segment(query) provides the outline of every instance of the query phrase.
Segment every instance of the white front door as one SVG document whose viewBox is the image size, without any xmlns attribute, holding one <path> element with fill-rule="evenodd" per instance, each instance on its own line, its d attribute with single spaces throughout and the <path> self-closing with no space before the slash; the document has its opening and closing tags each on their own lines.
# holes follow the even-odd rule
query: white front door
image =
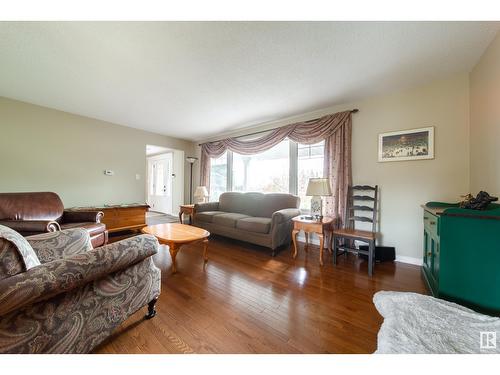
<svg viewBox="0 0 500 375">
<path fill-rule="evenodd" d="M 165 154 L 159 155 L 148 158 L 148 202 L 152 209 L 150 210 L 169 214 L 172 214 L 172 153 L 167 153 Z"/>
</svg>

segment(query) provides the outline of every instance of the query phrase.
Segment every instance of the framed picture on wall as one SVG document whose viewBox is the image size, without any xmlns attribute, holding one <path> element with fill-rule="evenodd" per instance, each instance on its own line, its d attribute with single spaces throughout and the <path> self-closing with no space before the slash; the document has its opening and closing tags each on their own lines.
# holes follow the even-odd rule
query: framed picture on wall
<svg viewBox="0 0 500 375">
<path fill-rule="evenodd" d="M 423 128 L 399 131 L 385 133 L 379 134 L 378 158 L 378 162 L 401 161 L 429 159 L 434 159 L 434 127 Z"/>
</svg>

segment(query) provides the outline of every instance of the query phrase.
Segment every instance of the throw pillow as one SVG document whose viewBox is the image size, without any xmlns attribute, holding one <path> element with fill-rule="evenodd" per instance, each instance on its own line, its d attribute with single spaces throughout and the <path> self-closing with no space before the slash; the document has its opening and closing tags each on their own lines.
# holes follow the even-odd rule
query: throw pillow
<svg viewBox="0 0 500 375">
<path fill-rule="evenodd" d="M 41 264 L 36 254 L 31 246 L 28 242 L 22 235 L 8 227 L 0 225 L 0 237 L 14 244 L 19 254 L 23 260 L 26 271 Z"/>
</svg>

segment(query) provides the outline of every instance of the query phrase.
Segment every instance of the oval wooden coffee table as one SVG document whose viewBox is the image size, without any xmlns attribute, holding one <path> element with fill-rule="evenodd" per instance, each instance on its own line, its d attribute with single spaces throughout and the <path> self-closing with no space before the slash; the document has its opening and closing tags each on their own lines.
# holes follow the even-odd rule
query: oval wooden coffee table
<svg viewBox="0 0 500 375">
<path fill-rule="evenodd" d="M 208 260 L 208 256 L 207 252 L 208 248 L 208 238 L 211 233 L 203 229 L 188 225 L 175 223 L 166 223 L 164 224 L 160 224 L 147 226 L 142 229 L 142 232 L 146 234 L 150 234 L 156 237 L 161 244 L 168 245 L 170 254 L 172 259 L 172 269 L 173 273 L 177 273 L 176 261 L 176 257 L 182 245 L 193 243 L 198 241 L 202 241 L 204 245 L 203 257 L 205 264 Z"/>
</svg>

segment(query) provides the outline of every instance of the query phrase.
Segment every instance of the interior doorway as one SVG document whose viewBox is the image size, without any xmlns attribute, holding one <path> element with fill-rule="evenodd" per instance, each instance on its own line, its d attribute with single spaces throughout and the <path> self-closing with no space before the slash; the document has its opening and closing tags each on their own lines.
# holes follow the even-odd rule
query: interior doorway
<svg viewBox="0 0 500 375">
<path fill-rule="evenodd" d="M 147 161 L 147 181 L 146 192 L 147 202 L 150 206 L 150 211 L 171 215 L 177 215 L 179 205 L 183 203 L 184 193 L 184 166 L 183 162 L 184 158 L 184 151 L 171 149 L 158 146 L 147 145 L 146 149 Z"/>
<path fill-rule="evenodd" d="M 149 187 L 148 202 L 153 211 L 169 214 L 172 214 L 172 153 L 167 153 L 158 155 L 148 158 L 148 172 L 149 179 L 148 183 Z"/>
</svg>

